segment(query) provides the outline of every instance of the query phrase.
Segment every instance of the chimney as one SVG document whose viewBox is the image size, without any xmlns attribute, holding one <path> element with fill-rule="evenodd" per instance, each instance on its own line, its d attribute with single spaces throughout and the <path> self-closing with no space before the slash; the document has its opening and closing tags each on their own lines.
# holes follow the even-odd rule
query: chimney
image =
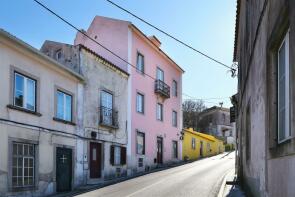
<svg viewBox="0 0 295 197">
<path fill-rule="evenodd" d="M 160 48 L 161 44 L 162 43 L 158 40 L 160 39 L 157 39 L 157 37 L 153 35 L 154 36 L 150 36 L 148 37 L 153 43 L 154 44 L 159 48 Z"/>
</svg>

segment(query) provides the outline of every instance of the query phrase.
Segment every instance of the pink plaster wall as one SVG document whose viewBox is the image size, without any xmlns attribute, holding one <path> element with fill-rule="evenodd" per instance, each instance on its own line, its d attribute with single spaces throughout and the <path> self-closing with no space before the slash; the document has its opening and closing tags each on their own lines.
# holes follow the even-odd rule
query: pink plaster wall
<svg viewBox="0 0 295 197">
<path fill-rule="evenodd" d="M 161 68 L 164 72 L 164 79 L 165 83 L 172 87 L 172 81 L 175 80 L 178 82 L 178 97 L 172 96 L 164 101 L 161 97 L 157 96 L 154 92 L 154 85 L 155 81 L 146 75 L 144 76 L 136 71 L 134 68 L 132 71 L 132 99 L 136 98 L 137 91 L 144 93 L 145 97 L 145 113 L 144 115 L 137 113 L 135 108 L 136 104 L 134 99 L 132 103 L 132 131 L 138 130 L 145 132 L 146 142 L 146 156 L 151 157 L 152 159 L 156 157 L 156 142 L 157 136 L 162 136 L 164 144 L 164 153 L 163 157 L 164 163 L 172 159 L 172 140 L 179 140 L 179 136 L 176 134 L 180 132 L 180 118 L 181 112 L 180 108 L 181 102 L 181 77 L 182 73 L 176 69 L 174 67 L 169 61 L 161 55 L 141 37 L 134 32 L 132 38 L 132 56 L 133 64 L 136 64 L 137 52 L 139 52 L 144 55 L 145 67 L 145 73 L 156 78 L 156 71 L 157 67 Z M 157 102 L 163 103 L 164 113 L 164 122 L 156 120 L 156 106 Z M 178 112 L 178 127 L 176 128 L 172 126 L 172 109 Z M 134 132 L 132 142 L 132 154 L 136 155 L 136 138 L 135 140 L 136 133 Z"/>
<path fill-rule="evenodd" d="M 178 82 L 178 97 L 172 96 L 164 101 L 154 93 L 154 80 L 137 72 L 134 68 L 131 68 L 130 76 L 132 81 L 131 86 L 132 93 L 131 98 L 131 150 L 133 163 L 132 165 L 136 166 L 138 155 L 136 155 L 136 131 L 137 129 L 145 133 L 146 143 L 146 149 L 145 160 L 150 166 L 156 155 L 156 144 L 157 136 L 162 136 L 164 144 L 164 152 L 163 161 L 166 162 L 171 160 L 172 156 L 172 140 L 178 140 L 178 157 L 181 158 L 181 153 L 179 137 L 177 134 L 180 134 L 182 124 L 181 122 L 182 118 L 181 105 L 182 85 L 181 83 L 182 71 L 176 67 L 176 65 L 160 54 L 157 48 L 152 47 L 145 37 L 141 36 L 131 27 L 129 22 L 96 16 L 87 31 L 88 35 L 92 37 L 97 36 L 96 40 L 128 61 L 128 27 L 132 32 L 132 44 L 131 48 L 132 54 L 132 64 L 136 66 L 137 51 L 144 55 L 145 67 L 145 72 L 151 76 L 156 77 L 156 68 L 159 67 L 164 71 L 164 82 L 169 85 L 172 91 L 172 81 L 175 80 Z M 100 47 L 92 41 L 83 37 L 78 33 L 74 44 L 83 44 L 102 56 L 124 69 L 127 70 L 126 63 L 125 63 Z M 137 91 L 143 93 L 145 96 L 145 114 L 136 113 L 136 95 Z M 156 120 L 156 104 L 160 100 L 164 107 L 164 120 L 163 122 Z M 178 119 L 178 127 L 176 128 L 172 126 L 172 110 L 177 111 Z"/>
<path fill-rule="evenodd" d="M 111 19 L 111 18 L 96 16 L 93 20 L 86 33 L 98 42 L 110 49 L 115 53 L 126 60 L 128 59 L 128 26 L 130 23 L 126 21 Z M 123 61 L 116 57 L 88 38 L 79 32 L 78 32 L 75 39 L 74 43 L 75 45 L 82 44 L 86 46 L 94 51 L 103 57 L 109 60 L 113 63 L 126 71 L 127 71 L 127 64 Z"/>
</svg>

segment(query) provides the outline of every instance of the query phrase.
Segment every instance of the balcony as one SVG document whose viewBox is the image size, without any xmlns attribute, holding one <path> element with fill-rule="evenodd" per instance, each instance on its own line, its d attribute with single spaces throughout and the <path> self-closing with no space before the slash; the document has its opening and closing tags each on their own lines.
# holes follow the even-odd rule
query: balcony
<svg viewBox="0 0 295 197">
<path fill-rule="evenodd" d="M 118 123 L 118 111 L 116 111 L 113 109 L 107 108 L 102 106 L 99 108 L 100 114 L 99 123 L 101 126 L 105 126 L 110 127 L 115 129 L 119 128 Z"/>
<path fill-rule="evenodd" d="M 170 98 L 170 88 L 167 84 L 160 80 L 156 80 L 155 83 L 155 93 L 156 93 L 165 98 Z"/>
</svg>

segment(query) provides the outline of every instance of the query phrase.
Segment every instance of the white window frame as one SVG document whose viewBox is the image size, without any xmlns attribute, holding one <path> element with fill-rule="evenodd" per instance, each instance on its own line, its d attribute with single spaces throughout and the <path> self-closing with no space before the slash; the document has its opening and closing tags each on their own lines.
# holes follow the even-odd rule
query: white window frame
<svg viewBox="0 0 295 197">
<path fill-rule="evenodd" d="M 13 152 L 12 161 L 14 158 L 18 161 L 19 158 L 22 158 L 22 163 L 21 165 L 22 169 L 22 173 L 23 174 L 19 175 L 18 174 L 19 171 L 17 169 L 17 176 L 13 176 L 12 174 L 12 179 L 15 178 L 17 179 L 20 178 L 22 179 L 22 185 L 13 185 L 13 181 L 12 183 L 12 187 L 15 188 L 30 188 L 35 186 L 35 163 L 36 157 L 35 150 L 35 146 L 34 144 L 22 143 L 17 142 L 13 142 L 12 145 L 12 146 L 16 145 L 17 147 L 17 154 L 14 154 Z M 24 169 L 26 168 L 25 163 L 25 158 L 26 160 L 27 158 L 28 162 L 27 170 L 32 169 L 32 176 L 26 176 L 24 174 Z M 32 147 L 33 155 L 33 156 L 28 155 L 26 156 L 24 155 L 25 149 L 25 145 L 28 149 L 29 152 L 29 147 Z M 29 178 L 30 177 L 32 178 L 32 184 L 25 185 L 25 177 Z M 22 155 L 18 155 L 18 148 L 21 147 L 22 147 Z M 18 163 L 16 164 L 12 162 L 12 168 L 16 168 L 15 167 L 19 168 L 19 167 Z M 32 161 L 32 166 L 29 166 L 29 160 L 33 160 Z"/>
<path fill-rule="evenodd" d="M 173 80 L 172 83 L 172 95 L 175 97 L 179 96 L 177 95 L 178 93 L 178 84 L 176 80 Z"/>
<path fill-rule="evenodd" d="M 144 114 L 144 95 L 138 92 L 137 91 L 136 98 L 136 111 L 139 113 Z M 142 99 L 140 104 L 139 100 L 139 97 Z M 140 107 L 141 104 L 141 109 Z"/>
<path fill-rule="evenodd" d="M 144 55 L 138 52 L 137 55 L 136 69 L 139 73 L 144 74 L 145 65 L 144 64 Z M 141 65 L 139 65 L 139 59 L 140 55 L 142 59 Z"/>
<path fill-rule="evenodd" d="M 14 72 L 14 84 L 13 101 L 13 105 L 17 107 L 18 107 L 31 111 L 36 112 L 36 92 L 36 86 L 37 82 L 36 80 L 26 76 L 20 73 L 16 72 Z M 23 78 L 24 79 L 23 96 L 23 101 L 22 106 L 16 105 L 15 101 L 16 91 L 16 77 L 17 75 Z M 34 110 L 30 109 L 26 106 L 28 98 L 27 85 L 29 80 L 34 82 Z"/>
<path fill-rule="evenodd" d="M 178 124 L 177 118 L 178 120 L 177 113 L 174 109 L 172 112 L 172 125 L 173 127 L 177 127 L 178 126 L 177 122 Z M 174 115 L 175 113 L 175 117 Z"/>
<path fill-rule="evenodd" d="M 278 107 L 277 111 L 278 117 L 277 116 L 278 126 L 278 142 L 279 144 L 282 143 L 291 138 L 290 127 L 290 75 L 289 77 L 290 74 L 289 69 L 290 71 L 289 58 L 289 30 L 288 30 L 277 52 L 277 56 L 278 62 L 277 61 L 278 75 L 278 82 L 277 86 L 278 90 Z M 280 58 L 279 60 L 280 51 L 282 48 L 282 47 L 285 43 L 285 86 L 284 84 L 285 90 L 285 107 L 284 105 L 285 111 L 285 124 L 284 139 L 280 140 L 280 121 L 279 123 L 280 117 L 280 110 L 282 110 L 279 105 L 280 101 L 280 95 L 279 97 L 280 87 L 279 79 L 280 75 L 279 71 L 280 63 Z"/>
<path fill-rule="evenodd" d="M 56 97 L 57 95 L 56 114 L 57 112 L 56 116 L 57 118 L 67 121 L 72 122 L 73 118 L 73 96 L 64 92 L 60 90 L 57 90 Z M 58 97 L 58 93 L 62 93 L 63 95 L 63 117 L 58 117 L 58 101 L 59 103 Z M 66 119 L 67 108 L 66 107 L 66 98 L 68 95 L 71 99 L 71 113 L 70 115 L 71 119 L 69 120 Z"/>
<path fill-rule="evenodd" d="M 192 138 L 192 149 L 194 149 L 195 151 L 196 147 L 196 139 L 194 138 Z"/>
<path fill-rule="evenodd" d="M 164 72 L 161 68 L 157 67 L 156 75 L 156 79 L 164 82 Z"/>
<path fill-rule="evenodd" d="M 156 119 L 160 121 L 163 121 L 164 119 L 163 115 L 164 116 L 163 112 L 164 114 L 164 109 L 162 108 L 164 108 L 163 104 L 159 103 L 157 103 L 156 108 Z"/>
</svg>

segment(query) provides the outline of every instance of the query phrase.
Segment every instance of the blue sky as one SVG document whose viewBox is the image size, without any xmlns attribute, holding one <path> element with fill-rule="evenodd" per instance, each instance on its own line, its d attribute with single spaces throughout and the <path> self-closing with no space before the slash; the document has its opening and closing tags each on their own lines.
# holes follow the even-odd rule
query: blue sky
<svg viewBox="0 0 295 197">
<path fill-rule="evenodd" d="M 116 3 L 126 8 L 141 17 L 187 43 L 228 65 L 232 64 L 234 40 L 235 14 L 236 0 L 187 0 L 183 1 L 169 0 L 136 0 L 112 0 Z M 183 93 L 187 94 L 196 98 L 221 98 L 223 99 L 205 100 L 206 106 L 210 107 L 216 103 L 223 102 L 225 106 L 230 107 L 230 101 L 228 97 L 236 93 L 237 83 L 237 78 L 232 79 L 227 69 L 179 44 L 162 34 L 124 12 L 113 6 L 104 0 L 85 0 L 81 1 L 69 0 L 39 0 L 80 28 L 88 29 L 87 28 L 95 15 L 105 16 L 130 21 L 142 30 L 146 35 L 155 35 L 161 40 L 162 44 L 161 48 L 172 58 L 186 71 L 183 77 Z M 45 40 L 53 40 L 72 44 L 76 33 L 75 31 L 39 6 L 33 0 L 3 0 L 0 9 L 0 27 L 16 36 L 35 47 L 39 49 Z M 183 95 L 183 99 L 189 98 Z"/>
</svg>

